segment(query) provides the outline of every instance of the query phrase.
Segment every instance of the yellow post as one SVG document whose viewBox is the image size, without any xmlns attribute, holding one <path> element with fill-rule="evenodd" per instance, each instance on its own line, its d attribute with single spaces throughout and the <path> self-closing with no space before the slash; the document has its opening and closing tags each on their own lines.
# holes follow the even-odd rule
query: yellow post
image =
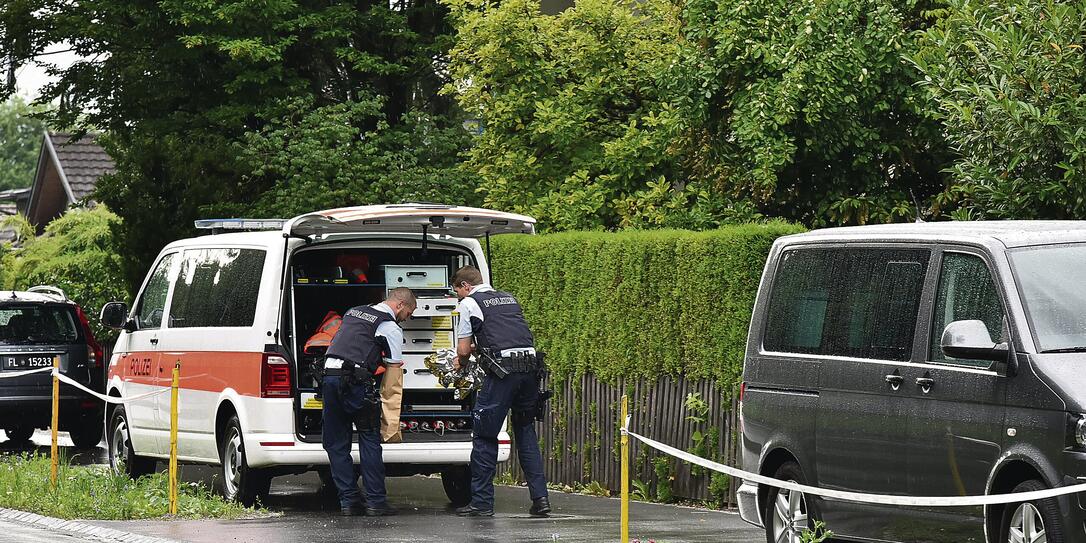
<svg viewBox="0 0 1086 543">
<path fill-rule="evenodd" d="M 58 434 L 59 412 L 59 379 L 58 375 L 53 375 L 52 392 L 51 438 L 51 485 L 55 490 L 57 483 L 59 458 L 58 457 Z M 58 372 L 59 368 L 60 356 L 54 356 L 53 361 L 54 372 Z"/>
<path fill-rule="evenodd" d="M 177 444 L 178 422 L 178 400 L 179 382 L 180 362 L 177 362 L 172 372 L 171 399 L 171 410 L 170 415 L 171 419 L 170 436 L 169 481 L 169 514 L 173 515 L 177 514 L 178 489 L 177 470 Z"/>
<path fill-rule="evenodd" d="M 621 522 L 621 543 L 629 543 L 629 436 L 624 432 L 621 436 Z M 621 408 L 621 423 L 625 428 L 628 418 L 628 398 L 623 394 Z"/>
</svg>

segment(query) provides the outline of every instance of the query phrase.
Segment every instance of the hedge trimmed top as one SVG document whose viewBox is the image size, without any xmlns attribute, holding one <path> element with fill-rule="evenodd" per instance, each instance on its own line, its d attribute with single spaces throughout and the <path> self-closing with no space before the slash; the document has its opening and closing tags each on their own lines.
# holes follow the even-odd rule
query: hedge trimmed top
<svg viewBox="0 0 1086 543">
<path fill-rule="evenodd" d="M 614 383 L 619 377 L 653 379 L 663 373 L 712 379 L 728 389 L 739 380 L 754 298 L 769 249 L 777 237 L 804 231 L 800 226 L 779 222 L 734 226 L 706 232 L 675 231 L 575 232 L 538 236 L 503 236 L 492 241 L 495 288 L 512 292 L 522 304 L 540 348 L 546 352 L 548 365 L 558 378 L 591 373 L 603 380 Z"/>
</svg>

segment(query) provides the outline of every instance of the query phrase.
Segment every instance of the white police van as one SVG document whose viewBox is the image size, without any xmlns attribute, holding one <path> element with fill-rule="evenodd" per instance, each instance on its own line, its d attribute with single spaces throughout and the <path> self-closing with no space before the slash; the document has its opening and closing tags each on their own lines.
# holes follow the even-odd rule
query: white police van
<svg viewBox="0 0 1086 543">
<path fill-rule="evenodd" d="M 389 476 L 440 473 L 450 500 L 461 505 L 470 496 L 471 398 L 457 399 L 452 390 L 442 388 L 424 366 L 425 356 L 441 348 L 454 348 L 453 313 L 456 303 L 448 282 L 454 270 L 463 265 L 475 265 L 489 278 L 489 271 L 480 238 L 503 233 L 534 233 L 534 218 L 476 208 L 423 204 L 348 207 L 312 213 L 284 221 L 221 220 L 197 222 L 197 226 L 215 230 L 212 235 L 176 241 L 164 247 L 148 274 L 131 309 L 117 301 L 102 309 L 102 322 L 122 330 L 110 361 L 106 391 L 112 396 L 135 397 L 170 386 L 173 367 L 180 365 L 178 452 L 180 461 L 222 465 L 222 492 L 227 498 L 248 502 L 267 491 L 273 476 L 315 470 L 327 473 L 327 456 L 321 445 L 321 413 L 312 366 L 320 355 L 306 349 L 331 312 L 342 314 L 349 307 L 382 301 L 389 288 L 411 286 L 419 297 L 418 309 L 404 325 L 405 331 L 404 391 L 401 417 L 403 442 L 384 444 L 384 458 Z M 135 476 L 154 470 L 156 459 L 169 458 L 170 394 L 158 394 L 124 403 L 105 413 L 110 464 Z M 509 435 L 500 435 L 499 461 L 509 459 Z"/>
</svg>

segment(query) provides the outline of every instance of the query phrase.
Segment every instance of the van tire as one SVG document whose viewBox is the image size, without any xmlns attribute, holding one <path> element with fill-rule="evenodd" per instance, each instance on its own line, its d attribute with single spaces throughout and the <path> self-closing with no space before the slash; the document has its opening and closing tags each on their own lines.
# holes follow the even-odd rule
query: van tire
<svg viewBox="0 0 1086 543">
<path fill-rule="evenodd" d="M 31 439 L 35 430 L 32 426 L 15 426 L 6 428 L 5 431 L 9 444 L 21 444 Z"/>
<path fill-rule="evenodd" d="M 788 543 L 797 543 L 801 541 L 802 530 L 797 529 L 793 536 L 786 536 L 781 540 L 779 530 L 791 530 L 790 526 L 782 523 L 781 516 L 794 515 L 799 512 L 789 511 L 787 507 L 779 512 L 775 507 L 780 496 L 784 493 L 784 498 L 789 506 L 795 505 L 790 499 L 793 494 L 789 491 L 773 487 L 767 493 L 764 510 L 762 511 L 767 543 L 777 543 L 781 541 Z M 806 480 L 799 465 L 793 461 L 789 461 L 781 465 L 774 474 L 774 478 L 806 485 Z M 806 518 L 806 524 L 805 529 L 813 530 L 818 516 L 810 499 L 801 493 L 796 492 L 799 501 L 798 505 L 799 509 Z"/>
<path fill-rule="evenodd" d="M 241 424 L 236 414 L 232 415 L 226 423 L 219 446 L 221 466 L 220 492 L 226 500 L 240 503 L 247 506 L 253 505 L 258 498 L 265 498 L 270 490 L 271 476 L 264 470 L 256 469 L 248 467 Z"/>
<path fill-rule="evenodd" d="M 123 406 L 117 406 L 111 415 L 107 440 L 107 449 L 109 464 L 115 473 L 123 473 L 134 479 L 153 473 L 156 467 L 155 459 L 136 455 L 131 443 L 130 432 L 125 411 Z"/>
<path fill-rule="evenodd" d="M 441 472 L 442 483 L 447 497 L 454 507 L 461 507 L 471 502 L 471 473 L 468 466 L 457 466 Z"/>
<path fill-rule="evenodd" d="M 1066 543 L 1058 504 L 1056 499 L 1051 498 L 1028 502 L 1007 504 L 1003 509 L 998 542 L 1005 543 L 1011 541 L 1010 534 L 1012 525 L 1021 525 L 1021 515 L 1026 514 L 1032 515 L 1041 521 L 1048 543 Z M 1038 480 L 1028 480 L 1019 484 L 1013 489 L 1012 493 L 1036 491 L 1049 489 L 1044 483 Z"/>
</svg>

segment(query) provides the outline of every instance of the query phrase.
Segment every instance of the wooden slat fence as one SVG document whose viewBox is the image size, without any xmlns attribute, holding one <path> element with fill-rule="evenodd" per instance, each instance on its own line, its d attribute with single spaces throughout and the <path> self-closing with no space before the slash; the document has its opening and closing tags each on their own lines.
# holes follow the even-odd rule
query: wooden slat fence
<svg viewBox="0 0 1086 543">
<path fill-rule="evenodd" d="M 738 428 L 735 394 L 727 394 L 710 381 L 662 377 L 654 382 L 636 381 L 621 381 L 614 385 L 603 383 L 590 374 L 561 383 L 552 383 L 556 395 L 550 402 L 549 420 L 538 425 L 548 481 L 569 485 L 583 485 L 596 481 L 616 494 L 620 486 L 619 437 L 621 400 L 624 390 L 629 396 L 632 429 L 646 436 L 685 450 L 693 450 L 695 430 L 707 435 L 716 429 L 715 445 L 701 455 L 729 465 L 737 465 Z M 669 457 L 673 494 L 677 499 L 710 500 L 709 473 Z M 655 488 L 658 478 L 653 464 L 659 453 L 631 439 L 631 477 Z M 698 394 L 708 405 L 705 421 L 699 424 L 691 420 L 686 401 L 688 394 Z M 499 472 L 523 480 L 515 453 L 511 461 L 499 467 Z M 730 481 L 723 505 L 734 506 L 737 481 Z"/>
</svg>

